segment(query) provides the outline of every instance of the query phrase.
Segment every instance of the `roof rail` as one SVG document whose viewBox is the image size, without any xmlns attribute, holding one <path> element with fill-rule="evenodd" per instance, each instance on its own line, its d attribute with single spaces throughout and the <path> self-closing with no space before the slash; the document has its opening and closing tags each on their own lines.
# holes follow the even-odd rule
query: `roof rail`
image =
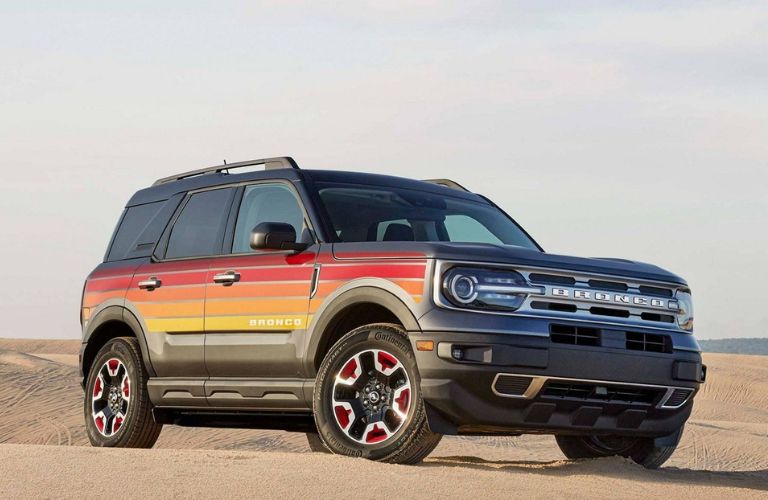
<svg viewBox="0 0 768 500">
<path fill-rule="evenodd" d="M 299 169 L 297 163 L 290 157 L 277 157 L 244 161 L 240 162 L 215 166 L 186 172 L 159 179 L 152 185 L 157 185 L 175 181 L 195 176 L 214 173 L 219 173 L 223 171 L 257 165 L 264 165 L 265 170 L 270 170 L 288 168 Z"/>
<path fill-rule="evenodd" d="M 468 189 L 456 182 L 449 179 L 427 179 L 423 181 L 434 184 L 435 184 L 454 189 L 466 192 L 470 192 Z"/>
</svg>

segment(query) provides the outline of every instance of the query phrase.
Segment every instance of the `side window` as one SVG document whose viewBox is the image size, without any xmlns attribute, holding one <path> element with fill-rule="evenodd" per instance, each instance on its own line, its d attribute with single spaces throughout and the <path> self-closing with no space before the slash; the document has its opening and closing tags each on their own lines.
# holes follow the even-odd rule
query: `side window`
<svg viewBox="0 0 768 500">
<path fill-rule="evenodd" d="M 446 215 L 444 225 L 451 242 L 472 242 L 498 244 L 502 244 L 501 240 L 492 233 L 482 224 L 475 219 L 465 215 Z"/>
<path fill-rule="evenodd" d="M 144 231 L 157 215 L 165 203 L 165 201 L 156 202 L 127 208 L 113 240 L 112 245 L 109 251 L 108 261 L 118 260 L 126 258 L 131 251 L 135 248 L 139 238 Z"/>
<path fill-rule="evenodd" d="M 305 225 L 304 215 L 298 200 L 290 188 L 282 184 L 265 184 L 248 185 L 245 189 L 239 210 L 234 234 L 233 253 L 242 253 L 251 252 L 250 243 L 250 235 L 255 226 L 263 222 L 277 222 L 290 224 L 294 227 L 299 241 L 303 241 Z"/>
<path fill-rule="evenodd" d="M 220 253 L 227 218 L 233 192 L 232 187 L 201 192 L 192 195 L 186 204 L 171 230 L 166 253 L 166 258 L 176 258 L 214 255 Z"/>
</svg>

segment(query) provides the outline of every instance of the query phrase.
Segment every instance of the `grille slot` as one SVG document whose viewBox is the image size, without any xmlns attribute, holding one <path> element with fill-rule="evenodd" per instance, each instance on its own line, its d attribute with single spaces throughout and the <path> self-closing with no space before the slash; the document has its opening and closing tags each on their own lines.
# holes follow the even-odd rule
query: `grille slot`
<svg viewBox="0 0 768 500">
<path fill-rule="evenodd" d="M 532 381 L 532 377 L 517 376 L 501 374 L 499 374 L 494 384 L 494 388 L 497 393 L 510 396 L 523 396 L 530 386 Z"/>
<path fill-rule="evenodd" d="M 671 315 L 662 314 L 656 313 L 643 312 L 641 315 L 641 319 L 648 321 L 662 322 L 667 323 L 674 323 L 675 318 Z"/>
<path fill-rule="evenodd" d="M 575 285 L 576 281 L 573 277 L 569 277 L 565 276 L 536 273 L 531 273 L 529 276 L 529 280 L 534 283 L 544 284 L 563 285 L 571 286 Z"/>
<path fill-rule="evenodd" d="M 627 318 L 630 317 L 630 312 L 627 310 L 616 309 L 601 307 L 590 307 L 590 313 L 594 315 L 599 315 L 606 316 Z"/>
<path fill-rule="evenodd" d="M 637 332 L 626 332 L 626 349 L 647 352 L 668 353 L 672 353 L 672 345 L 671 338 L 666 335 Z"/>
<path fill-rule="evenodd" d="M 639 286 L 640 293 L 647 295 L 655 295 L 655 296 L 671 298 L 673 294 L 672 290 L 667 289 L 658 287 L 648 286 Z"/>
<path fill-rule="evenodd" d="M 675 389 L 667 400 L 664 402 L 663 407 L 667 407 L 674 408 L 682 406 L 688 399 L 692 392 L 692 390 L 684 389 Z"/>
<path fill-rule="evenodd" d="M 575 304 L 569 304 L 554 302 L 537 301 L 533 301 L 530 306 L 534 309 L 545 310 L 549 310 L 563 312 L 569 312 L 573 313 L 577 312 L 578 308 Z"/>
<path fill-rule="evenodd" d="M 541 397 L 552 399 L 601 402 L 646 405 L 653 405 L 662 395 L 664 391 L 660 389 L 630 386 L 612 385 L 602 385 L 584 382 L 548 381 L 540 392 Z"/>
<path fill-rule="evenodd" d="M 589 280 L 588 285 L 593 288 L 598 288 L 603 290 L 616 291 L 628 291 L 628 286 L 624 283 L 608 281 L 598 280 Z"/>
<path fill-rule="evenodd" d="M 552 342 L 564 344 L 586 346 L 601 346 L 601 337 L 600 330 L 595 328 L 582 327 L 578 327 L 566 325 L 550 324 L 550 337 Z"/>
</svg>

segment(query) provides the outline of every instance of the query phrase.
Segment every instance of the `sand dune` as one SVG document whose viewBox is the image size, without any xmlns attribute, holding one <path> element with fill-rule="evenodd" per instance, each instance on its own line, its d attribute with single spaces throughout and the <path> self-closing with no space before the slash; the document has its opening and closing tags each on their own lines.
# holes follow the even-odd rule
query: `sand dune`
<svg viewBox="0 0 768 500">
<path fill-rule="evenodd" d="M 517 438 L 446 438 L 422 467 L 400 467 L 309 453 L 303 435 L 274 431 L 165 428 L 154 450 L 97 450 L 88 447 L 82 421 L 82 392 L 77 380 L 77 341 L 0 341 L 0 476 L 0 491 L 15 495 L 100 496 L 98 465 L 107 462 L 131 480 L 130 497 L 195 495 L 200 496 L 353 496 L 360 492 L 344 490 L 345 478 L 355 477 L 355 484 L 378 483 L 397 485 L 397 493 L 407 497 L 441 496 L 472 497 L 479 491 L 490 497 L 508 496 L 512 493 L 529 496 L 599 495 L 604 494 L 634 497 L 653 495 L 678 496 L 743 496 L 768 497 L 768 357 L 715 354 L 706 355 L 710 378 L 697 399 L 695 409 L 679 449 L 662 471 L 646 471 L 622 458 L 580 462 L 564 461 L 551 436 L 525 436 Z M 29 445 L 72 445 L 71 449 Z M 378 496 L 377 489 L 362 496 Z"/>
</svg>

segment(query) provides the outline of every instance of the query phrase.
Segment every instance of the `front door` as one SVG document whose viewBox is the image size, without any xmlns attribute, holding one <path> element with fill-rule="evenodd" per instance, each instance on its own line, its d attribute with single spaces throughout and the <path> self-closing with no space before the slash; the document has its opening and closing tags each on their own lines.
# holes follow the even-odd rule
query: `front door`
<svg viewBox="0 0 768 500">
<path fill-rule="evenodd" d="M 293 225 L 300 241 L 311 241 L 312 237 L 303 208 L 292 186 L 281 182 L 265 182 L 244 187 L 231 240 L 231 254 L 213 259 L 207 276 L 205 312 L 205 363 L 211 378 L 297 378 L 300 374 L 300 356 L 308 321 L 309 298 L 317 250 L 316 244 L 301 253 L 281 251 L 253 251 L 250 247 L 250 232 L 260 222 L 281 222 Z"/>
</svg>

